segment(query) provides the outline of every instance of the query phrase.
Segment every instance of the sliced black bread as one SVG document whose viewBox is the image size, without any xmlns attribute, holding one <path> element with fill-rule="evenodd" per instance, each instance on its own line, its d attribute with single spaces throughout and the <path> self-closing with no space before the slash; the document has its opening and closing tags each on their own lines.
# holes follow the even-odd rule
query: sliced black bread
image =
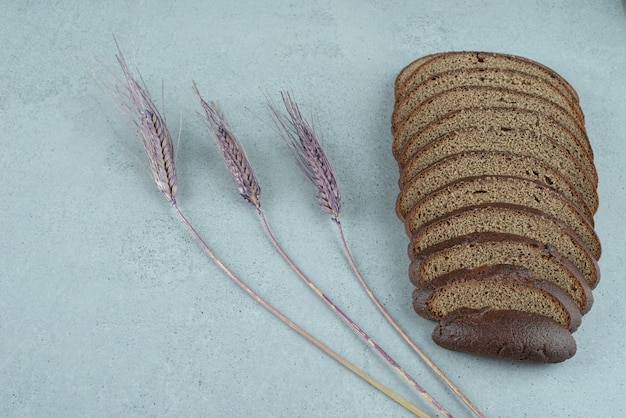
<svg viewBox="0 0 626 418">
<path fill-rule="evenodd" d="M 449 113 L 430 123 L 414 135 L 401 151 L 399 155 L 401 159 L 399 163 L 402 169 L 420 149 L 441 137 L 457 129 L 475 126 L 501 128 L 524 129 L 536 132 L 550 138 L 564 148 L 571 156 L 573 160 L 579 162 L 586 175 L 596 188 L 598 180 L 593 158 L 577 141 L 570 132 L 554 120 L 546 116 L 533 111 L 511 107 L 493 107 L 489 108 L 467 108 Z"/>
<path fill-rule="evenodd" d="M 501 152 L 477 151 L 469 151 L 451 155 L 426 168 L 403 187 L 397 199 L 396 210 L 398 217 L 403 221 L 415 203 L 430 193 L 460 178 L 487 175 L 496 175 L 513 176 L 537 181 L 560 192 L 566 197 L 589 219 L 593 219 L 594 211 L 587 206 L 587 202 L 565 177 L 541 160 L 530 156 Z"/>
<path fill-rule="evenodd" d="M 558 171 L 566 178 L 584 199 L 587 207 L 595 214 L 598 207 L 598 195 L 594 182 L 588 178 L 578 162 L 560 145 L 550 138 L 530 130 L 489 127 L 475 127 L 461 128 L 444 135 L 417 151 L 401 173 L 399 184 L 402 190 L 419 172 L 424 170 L 429 166 L 451 155 L 469 151 L 500 151 L 532 156 L 541 160 Z"/>
<path fill-rule="evenodd" d="M 540 211 L 523 206 L 503 204 L 484 204 L 464 208 L 445 215 L 425 224 L 414 233 L 409 244 L 409 257 L 412 261 L 422 252 L 431 247 L 459 236 L 481 232 L 507 233 L 523 236 L 553 246 L 561 255 L 565 257 L 580 271 L 592 290 L 598 284 L 600 273 L 597 261 L 573 231 L 561 221 Z"/>
<path fill-rule="evenodd" d="M 392 115 L 392 133 L 408 118 L 410 114 L 424 102 L 435 95 L 451 89 L 466 86 L 476 86 L 499 87 L 535 95 L 551 101 L 563 108 L 584 125 L 584 117 L 580 106 L 569 101 L 560 91 L 544 80 L 536 76 L 514 70 L 490 68 L 480 68 L 478 69 L 456 69 L 437 74 L 419 84 L 407 95 L 395 104 L 394 111 Z"/>
<path fill-rule="evenodd" d="M 434 54 L 431 59 L 421 58 L 417 60 L 420 65 L 413 67 L 410 63 L 402 72 L 412 72 L 408 77 L 402 76 L 405 80 L 396 90 L 396 96 L 400 98 L 407 94 L 418 84 L 438 73 L 449 70 L 460 68 L 494 68 L 511 69 L 531 74 L 542 78 L 553 85 L 574 103 L 579 103 L 578 95 L 572 86 L 561 76 L 553 70 L 544 65 L 527 58 L 506 54 L 469 51 L 456 51 L 452 52 Z"/>
<path fill-rule="evenodd" d="M 422 317 L 438 321 L 458 309 L 463 308 L 480 309 L 488 307 L 495 309 L 516 310 L 539 314 L 551 318 L 573 333 L 580 326 L 582 315 L 574 300 L 558 286 L 551 282 L 541 279 L 531 271 L 521 266 L 509 265 L 490 265 L 471 269 L 461 269 L 438 277 L 424 286 L 418 287 L 412 293 L 414 311 Z"/>
<path fill-rule="evenodd" d="M 467 207 L 483 204 L 502 203 L 524 206 L 541 211 L 560 220 L 572 229 L 597 260 L 600 256 L 601 251 L 599 240 L 590 221 L 565 197 L 557 191 L 538 182 L 516 177 L 502 176 L 481 176 L 461 179 L 433 192 L 416 203 L 406 218 L 406 226 L 407 236 L 412 237 L 424 224 L 449 213 Z"/>
<path fill-rule="evenodd" d="M 556 363 L 564 361 L 572 357 L 576 352 L 576 343 L 570 332 L 555 321 L 545 316 L 516 310 L 499 310 L 488 308 L 477 310 L 463 308 L 453 312 L 438 322 L 432 334 L 432 340 L 442 347 L 452 350 L 493 357 L 500 359 L 530 363 Z"/>
<path fill-rule="evenodd" d="M 576 141 L 589 155 L 593 155 L 585 129 L 581 121 L 573 117 L 563 108 L 551 101 L 538 96 L 503 88 L 478 86 L 464 86 L 448 90 L 431 97 L 415 108 L 407 118 L 396 130 L 394 136 L 393 149 L 400 152 L 410 139 L 425 126 L 444 115 L 461 109 L 473 107 L 513 107 L 517 109 L 524 109 L 536 112 L 553 120 L 571 133 Z M 407 161 L 398 155 L 399 162 L 402 167 Z"/>
<path fill-rule="evenodd" d="M 575 266 L 551 246 L 538 241 L 512 234 L 492 233 L 475 233 L 460 236 L 433 246 L 422 252 L 411 262 L 409 269 L 409 276 L 412 283 L 417 287 L 424 287 L 440 276 L 447 274 L 460 269 L 472 269 L 488 265 L 506 264 L 524 267 L 532 271 L 539 277 L 554 283 L 571 296 L 582 313 L 586 313 L 590 308 L 593 302 L 592 292 L 587 282 Z"/>
</svg>

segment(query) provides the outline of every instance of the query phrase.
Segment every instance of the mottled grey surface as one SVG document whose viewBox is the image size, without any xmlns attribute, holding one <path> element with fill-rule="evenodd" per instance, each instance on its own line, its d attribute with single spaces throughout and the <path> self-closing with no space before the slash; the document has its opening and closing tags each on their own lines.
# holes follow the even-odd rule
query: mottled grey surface
<svg viewBox="0 0 626 418">
<path fill-rule="evenodd" d="M 0 416 L 395 417 L 407 416 L 405 410 L 333 362 L 255 304 L 205 257 L 153 185 L 141 149 L 130 126 L 94 81 L 110 83 L 115 64 L 114 32 L 132 66 L 137 64 L 177 138 L 182 117 L 178 164 L 179 204 L 220 256 L 265 297 L 329 345 L 428 412 L 434 412 L 301 284 L 266 242 L 254 211 L 240 199 L 201 118 L 190 84 L 193 78 L 207 98 L 218 103 L 246 148 L 263 189 L 262 203 L 276 234 L 302 268 L 441 402 L 459 417 L 471 415 L 384 324 L 351 275 L 331 220 L 318 209 L 313 189 L 291 161 L 278 138 L 265 103 L 268 96 L 278 102 L 280 89 L 290 89 L 306 115 L 314 115 L 343 194 L 343 224 L 354 254 L 374 290 L 396 318 L 482 410 L 490 417 L 617 417 L 626 415 L 624 330 L 626 282 L 623 274 L 625 223 L 624 162 L 626 158 L 626 22 L 620 2 L 607 0 L 536 1 L 140 1 L 80 2 L 7 1 L 0 15 L 0 185 Z M 550 366 L 513 364 L 439 349 L 429 338 L 434 324 L 415 316 L 410 305 L 406 235 L 394 212 L 398 173 L 391 152 L 390 120 L 395 75 L 410 61 L 428 53 L 462 49 L 513 53 L 540 61 L 562 74 L 578 90 L 599 173 L 601 205 L 595 223 L 604 247 L 601 282 L 595 291 L 595 304 L 575 334 L 579 352 L 568 362 Z"/>
</svg>

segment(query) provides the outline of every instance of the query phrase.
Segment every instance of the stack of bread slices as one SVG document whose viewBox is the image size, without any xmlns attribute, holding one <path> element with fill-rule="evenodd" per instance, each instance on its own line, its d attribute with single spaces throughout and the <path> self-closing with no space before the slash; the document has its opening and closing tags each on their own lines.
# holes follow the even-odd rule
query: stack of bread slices
<svg viewBox="0 0 626 418">
<path fill-rule="evenodd" d="M 393 153 L 400 167 L 400 191 L 397 201 L 397 215 L 405 224 L 409 239 L 410 279 L 414 286 L 413 307 L 421 316 L 438 321 L 432 336 L 438 344 L 450 349 L 528 362 L 560 362 L 574 355 L 577 347 L 572 335 L 593 303 L 592 290 L 599 281 L 598 259 L 601 251 L 593 219 L 598 207 L 597 176 L 578 95 L 567 81 L 546 66 L 525 58 L 497 53 L 471 52 L 447 52 L 425 56 L 405 67 L 395 81 L 396 100 L 392 118 Z"/>
</svg>

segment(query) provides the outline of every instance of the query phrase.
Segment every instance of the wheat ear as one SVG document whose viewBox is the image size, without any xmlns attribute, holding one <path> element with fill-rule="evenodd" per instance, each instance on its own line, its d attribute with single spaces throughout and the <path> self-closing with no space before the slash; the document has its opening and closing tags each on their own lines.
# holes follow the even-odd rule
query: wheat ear
<svg viewBox="0 0 626 418">
<path fill-rule="evenodd" d="M 118 79 L 118 92 L 127 92 L 119 96 L 129 100 L 117 103 L 125 114 L 137 127 L 139 136 L 143 143 L 149 162 L 152 176 L 158 188 L 161 192 L 172 205 L 176 213 L 205 253 L 216 263 L 221 270 L 252 298 L 268 311 L 289 327 L 343 366 L 370 384 L 415 415 L 421 417 L 428 417 L 422 411 L 341 356 L 290 319 L 265 300 L 253 290 L 216 256 L 182 212 L 175 199 L 177 184 L 172 143 L 165 122 L 160 115 L 143 84 L 138 82 L 132 75 L 116 42 L 118 50 L 117 60 L 124 74 L 124 81 Z"/>
<path fill-rule="evenodd" d="M 361 274 L 349 249 L 339 217 L 341 208 L 341 197 L 337 181 L 333 169 L 313 128 L 302 116 L 297 104 L 288 92 L 281 92 L 283 103 L 287 111 L 287 115 L 282 115 L 275 107 L 269 104 L 283 140 L 297 164 L 311 181 L 317 191 L 317 198 L 323 211 L 330 213 L 337 226 L 344 252 L 351 267 L 363 289 L 384 317 L 414 351 L 427 365 L 457 396 L 477 417 L 484 417 L 484 415 L 469 399 L 418 346 L 399 325 L 379 301 Z"/>
<path fill-rule="evenodd" d="M 194 91 L 198 96 L 201 105 L 205 112 L 209 124 L 227 167 L 236 181 L 239 192 L 243 198 L 254 206 L 259 216 L 266 235 L 276 249 L 296 274 L 343 320 L 395 370 L 431 404 L 445 416 L 451 416 L 441 405 L 420 386 L 416 380 L 412 377 L 389 355 L 357 324 L 326 295 L 319 288 L 310 278 L 303 273 L 284 250 L 275 237 L 270 228 L 260 203 L 260 188 L 251 168 L 251 165 L 241 145 L 236 138 L 214 104 L 206 102 L 200 94 L 194 82 Z M 250 191 L 257 191 L 259 194 L 249 195 Z M 329 206 L 329 211 L 335 210 Z M 320 202 L 324 198 L 320 197 Z"/>
<path fill-rule="evenodd" d="M 174 202 L 177 189 L 177 183 L 173 143 L 164 119 L 160 114 L 143 82 L 133 76 L 121 52 L 119 45 L 115 41 L 118 52 L 116 57 L 124 76 L 123 83 L 118 79 L 117 93 L 119 97 L 125 99 L 118 103 L 123 111 L 136 128 L 147 156 L 152 177 L 158 188 L 168 201 Z"/>
</svg>

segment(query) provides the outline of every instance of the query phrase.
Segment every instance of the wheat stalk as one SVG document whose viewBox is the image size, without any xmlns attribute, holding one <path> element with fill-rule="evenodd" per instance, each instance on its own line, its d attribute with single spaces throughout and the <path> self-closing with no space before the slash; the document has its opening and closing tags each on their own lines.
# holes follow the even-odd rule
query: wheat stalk
<svg viewBox="0 0 626 418">
<path fill-rule="evenodd" d="M 477 417 L 484 417 L 484 415 L 407 334 L 383 306 L 373 292 L 363 277 L 349 249 L 339 217 L 341 208 L 341 197 L 333 169 L 313 128 L 302 116 L 297 104 L 288 92 L 280 93 L 288 115 L 282 115 L 273 105 L 269 105 L 283 140 L 297 164 L 311 181 L 317 191 L 317 198 L 323 211 L 330 213 L 337 226 L 344 252 L 351 267 L 359 282 L 368 296 L 388 322 L 414 351 L 427 365 L 467 406 Z"/>
<path fill-rule="evenodd" d="M 245 200 L 254 206 L 260 218 L 261 223 L 268 238 L 279 253 L 299 277 L 312 290 L 343 320 L 395 370 L 430 403 L 445 416 L 451 416 L 441 405 L 420 386 L 416 380 L 412 377 L 357 324 L 326 295 L 319 288 L 292 260 L 279 243 L 272 232 L 260 203 L 260 188 L 252 170 L 251 165 L 241 145 L 218 110 L 215 104 L 206 102 L 202 97 L 194 82 L 193 89 L 200 101 L 201 106 L 205 111 L 209 125 L 225 163 L 236 183 L 239 192 Z M 323 184 L 322 177 L 318 176 L 323 186 L 318 191 L 318 197 L 320 204 L 324 205 L 329 213 L 339 215 L 340 206 L 334 206 L 331 202 L 337 202 L 338 190 L 335 183 L 330 181 Z M 319 155 L 320 161 L 324 161 L 329 165 L 324 155 Z M 312 177 L 316 174 L 311 172 Z"/>
<path fill-rule="evenodd" d="M 136 127 L 138 135 L 142 142 L 150 167 L 151 174 L 159 190 L 171 204 L 180 219 L 203 250 L 223 272 L 260 305 L 296 332 L 340 364 L 370 384 L 415 415 L 421 417 L 428 417 L 422 411 L 381 383 L 367 374 L 309 333 L 265 300 L 251 288 L 220 260 L 217 256 L 209 247 L 180 209 L 176 201 L 177 180 L 173 146 L 165 121 L 160 115 L 143 82 L 139 82 L 130 72 L 119 46 L 115 40 L 118 51 L 117 60 L 124 75 L 124 80 L 118 78 L 116 87 L 118 93 L 116 103 Z"/>
</svg>

